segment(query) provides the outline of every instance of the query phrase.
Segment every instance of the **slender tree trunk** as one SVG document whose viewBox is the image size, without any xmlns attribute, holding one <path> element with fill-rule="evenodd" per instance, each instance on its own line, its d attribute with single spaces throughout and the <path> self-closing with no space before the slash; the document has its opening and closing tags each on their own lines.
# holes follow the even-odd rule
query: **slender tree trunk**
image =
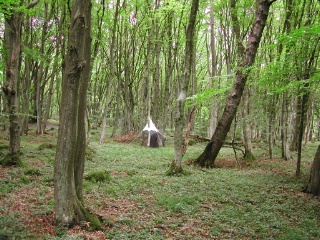
<svg viewBox="0 0 320 240">
<path fill-rule="evenodd" d="M 250 70 L 249 67 L 253 65 L 258 47 L 259 45 L 269 12 L 269 9 L 273 1 L 262 0 L 257 2 L 257 8 L 255 14 L 255 20 L 254 20 L 251 32 L 248 37 L 247 43 L 247 47 L 245 51 L 240 64 L 239 64 L 234 85 L 229 95 L 222 115 L 219 121 L 216 129 L 211 139 L 211 142 L 207 146 L 202 154 L 195 160 L 194 164 L 204 167 L 213 167 L 216 158 L 230 129 L 233 120 L 235 115 L 242 96 L 248 75 Z M 238 48 L 242 46 L 238 44 Z"/>
<path fill-rule="evenodd" d="M 268 135 L 268 141 L 269 155 L 269 159 L 273 159 L 274 157 L 274 149 L 275 133 L 276 111 L 276 107 L 278 104 L 278 96 L 275 95 L 271 96 L 271 97 L 267 106 L 268 118 L 268 127 L 267 131 Z"/>
<path fill-rule="evenodd" d="M 210 49 L 211 63 L 209 71 L 211 82 L 211 86 L 212 88 L 216 86 L 217 86 L 217 84 L 213 84 L 216 82 L 215 77 L 217 73 L 217 64 L 216 53 L 215 32 L 215 27 L 214 23 L 215 23 L 214 9 L 213 0 L 210 0 Z M 211 137 L 213 134 L 217 124 L 218 116 L 218 102 L 216 99 L 212 99 L 211 104 L 212 105 L 210 109 L 210 115 L 209 136 Z"/>
<path fill-rule="evenodd" d="M 52 73 L 50 79 L 48 91 L 47 102 L 46 100 L 43 122 L 42 120 L 42 125 L 41 129 L 45 132 L 47 124 L 47 122 L 50 116 L 50 111 L 52 102 L 52 98 L 54 89 L 54 85 L 55 81 L 57 78 L 58 67 L 59 53 L 59 47 L 60 41 L 57 41 L 56 45 L 54 63 L 53 62 Z"/>
<path fill-rule="evenodd" d="M 44 112 L 43 116 L 42 127 L 41 128 L 44 133 L 45 131 L 47 126 L 47 122 L 50 116 L 50 112 L 51 112 L 54 93 L 54 87 L 58 80 L 59 79 L 58 74 L 60 69 L 59 66 L 59 56 L 61 53 L 61 47 L 62 42 L 61 38 L 57 36 L 55 43 L 54 53 L 55 55 L 53 63 L 52 70 L 49 82 L 48 93 L 45 103 L 44 108 Z M 57 25 L 56 34 L 58 36 L 63 32 L 63 24 L 64 18 L 60 19 Z M 54 13 L 52 14 L 58 14 L 56 13 L 58 12 Z"/>
<path fill-rule="evenodd" d="M 166 34 L 167 42 L 166 46 L 167 52 L 165 53 L 166 57 L 165 70 L 165 80 L 161 99 L 162 99 L 163 102 L 162 107 L 162 121 L 160 121 L 160 125 L 163 131 L 166 128 L 168 120 L 168 107 L 173 98 L 173 91 L 171 86 L 173 85 L 174 66 L 176 65 L 177 59 L 177 55 L 178 43 L 174 46 L 173 41 L 174 36 L 173 32 L 173 13 L 172 11 L 168 13 L 166 29 L 167 29 Z"/>
<path fill-rule="evenodd" d="M 246 90 L 244 94 L 243 109 L 243 118 L 245 119 L 243 129 L 243 134 L 244 146 L 245 150 L 244 159 L 248 161 L 251 161 L 255 159 L 255 157 L 252 151 L 253 150 L 251 138 L 251 128 L 250 123 L 248 119 L 248 117 L 250 113 L 249 108 L 250 110 L 249 99 L 249 95 L 250 89 L 248 88 L 246 88 Z"/>
<path fill-rule="evenodd" d="M 301 102 L 301 106 L 299 124 L 299 129 L 298 133 L 299 133 L 298 137 L 297 148 L 297 158 L 296 173 L 296 177 L 300 177 L 301 173 L 301 164 L 302 146 L 303 136 L 305 129 L 305 117 L 307 110 L 308 101 L 309 97 L 309 92 L 306 92 L 309 84 L 305 84 L 304 86 L 305 90 L 302 91 L 304 91 Z"/>
<path fill-rule="evenodd" d="M 289 126 L 288 121 L 289 123 L 288 108 L 288 98 L 286 93 L 285 92 L 282 96 L 281 118 L 280 124 L 281 126 L 281 136 L 282 154 L 282 158 L 286 160 L 291 160 L 290 150 L 289 135 Z"/>
<path fill-rule="evenodd" d="M 75 0 L 71 12 L 68 49 L 65 66 L 63 73 L 62 97 L 61 102 L 59 131 L 57 149 L 55 160 L 54 177 L 55 220 L 56 224 L 60 224 L 69 227 L 79 223 L 82 220 L 90 221 L 90 229 L 102 228 L 98 219 L 93 220 L 93 216 L 89 217 L 89 213 L 83 206 L 81 202 L 82 190 L 82 179 L 84 162 L 85 144 L 85 122 L 84 118 L 86 99 L 86 88 L 89 80 L 90 64 L 90 42 L 88 42 L 90 38 L 91 0 Z"/>
<path fill-rule="evenodd" d="M 100 144 L 102 144 L 105 136 L 107 121 L 107 117 L 109 109 L 109 106 L 111 98 L 111 84 L 114 80 L 115 76 L 114 61 L 114 56 L 116 40 L 116 31 L 118 18 L 119 12 L 120 0 L 117 0 L 116 5 L 112 32 L 112 36 L 110 50 L 110 76 L 108 80 L 107 81 L 107 85 L 106 102 L 103 114 L 102 125 L 102 127 L 100 137 Z"/>
<path fill-rule="evenodd" d="M 31 58 L 27 56 L 25 56 L 24 69 L 24 77 L 22 78 L 22 82 L 21 86 L 22 90 L 22 96 L 21 111 L 23 115 L 22 117 L 21 126 L 21 134 L 28 134 L 29 113 L 30 99 L 30 90 L 31 80 L 30 76 L 31 70 Z M 30 37 L 30 19 L 32 18 L 27 18 L 25 22 L 25 37 L 24 46 L 30 47 L 31 42 Z"/>
<path fill-rule="evenodd" d="M 154 46 L 154 65 L 153 84 L 154 88 L 153 89 L 153 96 L 154 102 L 153 100 L 152 118 L 156 123 L 158 119 L 158 114 L 160 106 L 160 101 L 159 97 L 160 93 L 160 73 L 161 69 L 160 64 L 160 57 L 161 43 L 160 36 L 162 36 L 162 34 L 160 34 L 159 17 L 155 16 L 153 23 L 154 32 L 153 36 Z M 155 9 L 159 9 L 160 2 L 161 1 L 157 0 L 155 2 Z"/>
<path fill-rule="evenodd" d="M 183 130 L 185 122 L 185 103 L 192 72 L 192 68 L 194 60 L 193 47 L 194 49 L 194 40 L 196 21 L 199 5 L 199 0 L 193 0 L 190 13 L 188 27 L 187 25 L 186 37 L 185 60 L 184 73 L 179 85 L 179 91 L 176 106 L 175 127 L 174 150 L 174 159 L 171 164 L 170 168 L 167 173 L 169 175 L 173 175 L 178 174 L 183 172 L 182 165 L 183 147 L 184 143 Z"/>
</svg>

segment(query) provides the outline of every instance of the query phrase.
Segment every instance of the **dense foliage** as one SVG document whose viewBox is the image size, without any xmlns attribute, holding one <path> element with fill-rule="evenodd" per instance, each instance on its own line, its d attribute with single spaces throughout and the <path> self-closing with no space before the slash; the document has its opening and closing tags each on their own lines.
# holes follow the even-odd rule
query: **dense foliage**
<svg viewBox="0 0 320 240">
<path fill-rule="evenodd" d="M 104 110 L 107 126 L 114 128 L 113 135 L 118 128 L 122 134 L 132 130 L 139 131 L 144 126 L 149 110 L 153 120 L 161 130 L 170 130 L 173 126 L 175 100 L 178 96 L 178 86 L 183 73 L 183 66 L 186 28 L 190 6 L 189 1 L 157 1 L 152 2 L 130 1 L 119 1 L 119 6 L 115 8 L 116 1 L 92 1 L 92 69 L 87 108 L 89 126 L 94 128 L 102 124 Z M 241 138 L 241 128 L 246 124 L 251 125 L 251 135 L 254 140 L 267 140 L 268 134 L 280 141 L 282 129 L 288 133 L 289 142 L 294 140 L 299 114 L 300 96 L 303 92 L 307 92 L 309 99 L 306 110 L 306 141 L 319 138 L 318 125 L 319 121 L 318 92 L 319 63 L 318 59 L 319 45 L 319 6 L 315 0 L 309 1 L 286 0 L 275 2 L 271 7 L 268 22 L 250 79 L 248 90 L 249 101 L 238 112 L 236 135 Z M 61 91 L 61 68 L 64 62 L 70 7 L 64 0 L 40 1 L 34 8 L 26 12 L 22 32 L 22 47 L 20 95 L 20 111 L 22 119 L 27 117 L 39 122 L 38 132 L 43 133 L 48 117 L 57 118 L 59 114 Z M 195 64 L 193 68 L 188 96 L 191 104 L 196 104 L 197 110 L 195 117 L 194 132 L 199 135 L 211 137 L 224 104 L 225 95 L 233 81 L 237 57 L 235 37 L 230 20 L 231 9 L 227 0 L 204 2 L 200 3 L 196 32 Z M 252 22 L 255 6 L 254 1 L 238 1 L 236 8 L 242 39 L 245 43 Z M 4 84 L 4 73 L 2 73 L 2 83 Z M 115 40 L 112 44 L 113 31 Z M 1 122 L 5 123 L 4 114 Z"/>
</svg>

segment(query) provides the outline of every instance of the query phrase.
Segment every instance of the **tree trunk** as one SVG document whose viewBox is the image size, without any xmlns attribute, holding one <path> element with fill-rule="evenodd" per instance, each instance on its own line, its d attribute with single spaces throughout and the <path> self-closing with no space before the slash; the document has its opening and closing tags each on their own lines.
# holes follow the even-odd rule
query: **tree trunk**
<svg viewBox="0 0 320 240">
<path fill-rule="evenodd" d="M 303 85 L 302 89 L 300 118 L 299 121 L 299 129 L 298 142 L 298 146 L 296 174 L 297 177 L 300 177 L 301 169 L 301 161 L 302 147 L 303 135 L 305 131 L 307 118 L 306 115 L 308 111 L 308 103 L 310 96 L 310 86 L 309 82 L 305 82 Z M 308 63 L 304 69 L 303 80 L 307 80 L 311 77 L 312 73 L 315 69 L 313 66 L 314 61 L 315 62 L 317 50 L 317 44 L 319 43 L 319 39 L 314 47 L 314 48 L 308 61 Z"/>
<path fill-rule="evenodd" d="M 116 106 L 115 113 L 113 131 L 112 129 L 111 137 L 114 137 L 119 126 L 120 116 L 121 107 L 122 107 L 121 103 L 123 102 L 121 98 L 122 83 L 122 73 L 121 75 L 122 67 L 122 63 L 121 59 L 123 54 L 122 44 L 123 40 L 120 36 L 118 39 L 118 47 L 119 49 L 117 53 L 117 70 L 118 70 L 117 74 L 117 78 L 114 91 L 116 96 L 115 95 L 116 101 Z M 124 21 L 122 18 L 120 23 L 119 30 L 119 35 L 122 36 L 124 32 L 123 27 L 124 29 Z"/>
<path fill-rule="evenodd" d="M 208 71 L 210 75 L 211 88 L 212 88 L 218 85 L 217 84 L 213 84 L 216 82 L 215 77 L 217 73 L 217 60 L 216 53 L 215 32 L 215 27 L 214 22 L 215 24 L 214 7 L 213 0 L 210 0 L 210 30 L 210 53 L 207 55 L 211 56 L 211 61 L 208 61 L 209 71 Z M 218 119 L 218 103 L 217 99 L 213 98 L 211 102 L 210 115 L 210 122 L 209 129 L 208 133 L 210 138 L 212 136 L 216 127 Z"/>
<path fill-rule="evenodd" d="M 193 0 L 189 17 L 189 22 L 187 27 L 186 36 L 185 60 L 184 73 L 179 85 L 179 93 L 176 104 L 175 128 L 174 145 L 174 158 L 171 164 L 170 168 L 167 173 L 169 175 L 174 175 L 179 174 L 183 172 L 182 165 L 183 147 L 184 143 L 183 130 L 185 122 L 185 103 L 192 71 L 192 67 L 194 63 L 194 56 L 193 52 L 194 44 L 194 35 L 196 23 L 197 14 L 199 6 L 199 0 Z"/>
<path fill-rule="evenodd" d="M 211 141 L 205 149 L 203 153 L 195 160 L 194 164 L 204 167 L 214 167 L 214 162 L 217 156 L 230 129 L 230 127 L 235 115 L 242 96 L 248 75 L 250 71 L 250 66 L 252 66 L 254 62 L 256 54 L 262 35 L 266 22 L 268 15 L 269 9 L 273 1 L 262 0 L 258 2 L 257 8 L 255 14 L 255 19 L 253 23 L 252 29 L 247 41 L 247 47 L 245 51 L 240 64 L 239 64 L 234 85 L 229 95 L 222 115 L 219 121 L 216 129 L 211 139 Z M 240 43 L 238 43 L 238 48 L 241 47 Z"/>
<path fill-rule="evenodd" d="M 320 194 L 320 145 L 319 145 L 313 161 L 312 167 L 311 168 L 309 181 L 307 185 L 305 187 L 303 191 L 309 193 L 310 193 L 315 196 L 319 196 Z"/>
<path fill-rule="evenodd" d="M 20 135 L 23 134 L 27 135 L 28 133 L 29 127 L 28 129 L 29 117 L 30 96 L 30 91 L 31 79 L 30 75 L 31 71 L 31 59 L 29 56 L 25 56 L 24 67 L 24 76 L 22 77 L 21 88 L 21 93 L 23 101 L 22 100 L 21 107 L 22 118 L 21 121 L 21 131 Z M 31 43 L 30 36 L 30 17 L 28 17 L 25 21 L 25 25 L 24 29 L 25 31 L 25 35 L 24 46 L 30 48 Z"/>
<path fill-rule="evenodd" d="M 21 126 L 20 119 L 18 115 L 19 109 L 19 97 L 20 89 L 18 89 L 18 83 L 20 79 L 21 45 L 21 30 L 24 12 L 18 9 L 23 6 L 14 5 L 13 3 L 7 11 L 9 11 L 5 15 L 5 34 L 4 47 L 6 52 L 5 56 L 5 60 L 6 64 L 5 66 L 6 82 L 2 88 L 6 98 L 8 110 L 10 127 L 9 128 L 9 152 L 6 157 L 2 161 L 2 166 L 18 165 L 22 165 L 20 158 L 20 140 Z M 35 0 L 26 7 L 27 9 L 31 8 L 37 4 L 39 0 Z"/>
<path fill-rule="evenodd" d="M 90 222 L 90 229 L 101 228 L 100 222 L 95 218 L 89 214 L 80 201 L 82 193 L 82 179 L 84 162 L 85 146 L 85 122 L 84 118 L 86 99 L 86 88 L 89 80 L 90 62 L 90 42 L 91 16 L 91 0 L 75 0 L 72 7 L 70 23 L 68 49 L 65 66 L 63 73 L 62 97 L 61 102 L 60 117 L 60 121 L 54 171 L 54 188 L 55 210 L 55 223 L 69 227 L 83 220 Z"/>
<path fill-rule="evenodd" d="M 250 93 L 249 95 L 250 89 L 248 88 L 246 88 L 246 90 L 244 94 L 243 109 L 244 126 L 243 127 L 243 136 L 245 152 L 244 157 L 245 160 L 250 161 L 255 160 L 255 157 L 252 151 L 253 150 L 251 138 L 251 128 L 250 123 L 248 119 L 250 113 L 249 109 L 250 107 L 249 103 L 249 99 Z"/>
<path fill-rule="evenodd" d="M 104 140 L 106 128 L 108 111 L 109 111 L 109 106 L 111 99 L 111 84 L 114 80 L 115 75 L 114 62 L 114 56 L 116 40 L 116 33 L 118 18 L 119 12 L 120 0 L 117 0 L 113 24 L 112 35 L 110 50 L 110 77 L 107 81 L 107 85 L 106 102 L 103 114 L 102 127 L 100 137 L 100 144 L 102 144 Z"/>
<path fill-rule="evenodd" d="M 168 119 L 168 107 L 172 101 L 174 92 L 172 89 L 173 84 L 174 68 L 176 64 L 177 60 L 177 51 L 179 44 L 180 43 L 173 44 L 174 35 L 173 32 L 173 13 L 171 10 L 168 14 L 167 18 L 166 31 L 165 38 L 167 39 L 167 43 L 164 47 L 166 48 L 165 57 L 166 60 L 165 65 L 165 74 L 164 85 L 161 98 L 163 102 L 162 105 L 161 113 L 162 119 L 159 123 L 163 132 L 164 132 L 165 129 L 167 125 Z"/>
<path fill-rule="evenodd" d="M 288 104 L 288 97 L 286 93 L 285 92 L 282 96 L 281 118 L 280 124 L 281 126 L 281 138 L 282 154 L 282 158 L 286 160 L 291 160 L 290 150 L 290 146 L 289 139 L 290 141 L 289 134 L 289 126 L 288 121 L 289 123 Z"/>
</svg>

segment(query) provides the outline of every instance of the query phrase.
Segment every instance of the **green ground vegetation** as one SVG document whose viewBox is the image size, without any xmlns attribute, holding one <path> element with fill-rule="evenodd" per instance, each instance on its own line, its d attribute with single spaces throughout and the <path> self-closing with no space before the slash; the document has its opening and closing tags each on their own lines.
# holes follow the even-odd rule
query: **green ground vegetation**
<svg viewBox="0 0 320 240">
<path fill-rule="evenodd" d="M 90 160 L 86 162 L 84 186 L 84 204 L 103 220 L 104 226 L 100 233 L 86 231 L 86 222 L 81 229 L 65 231 L 53 225 L 53 168 L 55 148 L 42 146 L 56 146 L 56 131 L 42 136 L 29 135 L 22 137 L 22 158 L 26 165 L 22 168 L 13 167 L 0 169 L 0 239 L 85 239 L 92 235 L 97 237 L 91 239 L 307 239 L 320 239 L 320 224 L 319 217 L 320 203 L 319 198 L 300 192 L 309 177 L 310 166 L 319 143 L 308 143 L 303 149 L 302 178 L 295 178 L 295 161 L 280 160 L 280 152 L 275 154 L 278 158 L 271 160 L 267 158 L 268 152 L 265 145 L 260 143 L 254 150 L 256 160 L 249 163 L 243 162 L 240 169 L 237 164 L 231 148 L 223 148 L 216 162 L 217 167 L 212 169 L 200 169 L 186 163 L 199 156 L 206 143 L 196 143 L 189 147 L 184 159 L 183 168 L 191 174 L 171 178 L 165 174 L 173 158 L 173 142 L 169 139 L 165 147 L 156 149 L 141 146 L 139 142 L 121 143 L 109 139 L 104 145 L 98 144 L 99 131 L 93 132 L 90 148 Z M 2 139 L 1 145 L 6 144 Z"/>
</svg>

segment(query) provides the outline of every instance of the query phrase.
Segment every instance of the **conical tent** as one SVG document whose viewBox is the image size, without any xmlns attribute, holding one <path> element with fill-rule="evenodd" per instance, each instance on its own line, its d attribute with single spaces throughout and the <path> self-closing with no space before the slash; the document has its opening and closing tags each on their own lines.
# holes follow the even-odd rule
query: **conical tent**
<svg viewBox="0 0 320 240">
<path fill-rule="evenodd" d="M 143 145 L 151 147 L 163 147 L 164 145 L 164 140 L 165 138 L 163 136 L 156 127 L 152 121 L 150 117 L 148 117 L 148 122 L 142 131 L 142 145 Z"/>
</svg>

